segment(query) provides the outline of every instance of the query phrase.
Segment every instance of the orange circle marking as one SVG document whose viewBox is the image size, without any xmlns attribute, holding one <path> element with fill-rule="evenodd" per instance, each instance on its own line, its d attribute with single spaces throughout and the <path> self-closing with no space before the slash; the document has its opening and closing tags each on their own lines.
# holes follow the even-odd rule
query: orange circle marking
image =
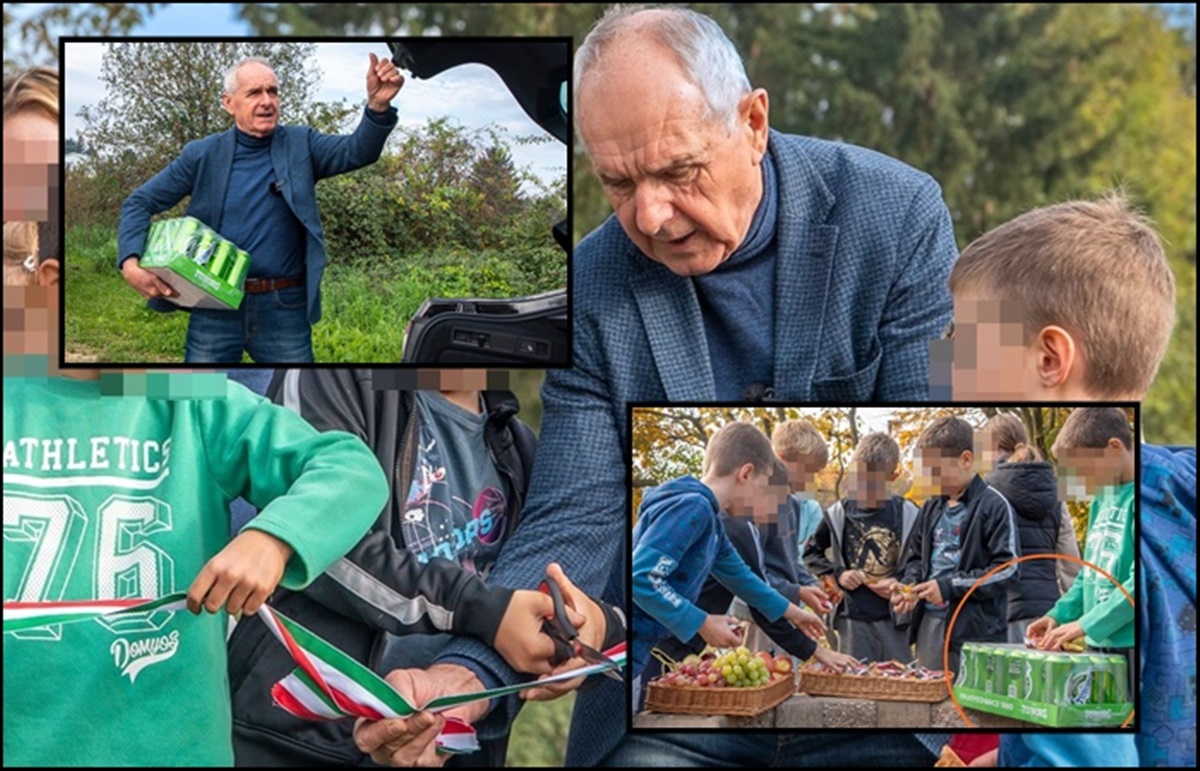
<svg viewBox="0 0 1200 771">
<path fill-rule="evenodd" d="M 1132 607 L 1136 607 L 1134 599 L 1127 589 L 1110 574 L 1097 566 L 1080 558 L 1062 554 L 1038 554 L 1023 556 L 1009 561 L 987 572 L 965 593 L 947 625 L 943 654 L 943 666 L 949 661 L 950 647 L 953 627 L 964 604 L 978 587 L 989 578 L 1013 565 L 1026 561 L 1041 559 L 1061 559 L 1075 562 L 1083 566 L 1094 570 L 1115 584 Z M 968 717 L 955 696 L 951 673 L 946 669 L 945 679 L 950 697 L 957 711 L 967 727 L 972 728 L 976 727 Z M 1121 728 L 1129 727 L 1136 711 L 1136 707 L 1122 723 Z"/>
</svg>

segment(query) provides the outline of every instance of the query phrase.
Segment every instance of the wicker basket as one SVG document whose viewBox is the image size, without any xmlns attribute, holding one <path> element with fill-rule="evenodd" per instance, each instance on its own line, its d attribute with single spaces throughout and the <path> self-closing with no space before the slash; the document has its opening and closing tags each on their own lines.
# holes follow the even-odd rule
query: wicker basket
<svg viewBox="0 0 1200 771">
<path fill-rule="evenodd" d="M 798 690 L 809 695 L 831 696 L 856 699 L 922 702 L 939 703 L 950 696 L 944 679 L 922 681 L 893 678 L 858 676 L 800 670 Z"/>
<path fill-rule="evenodd" d="M 795 680 L 791 673 L 777 677 L 763 686 L 739 688 L 704 688 L 693 686 L 665 686 L 653 681 L 649 682 L 645 706 L 647 710 L 665 713 L 754 717 L 779 705 L 795 692 Z"/>
</svg>

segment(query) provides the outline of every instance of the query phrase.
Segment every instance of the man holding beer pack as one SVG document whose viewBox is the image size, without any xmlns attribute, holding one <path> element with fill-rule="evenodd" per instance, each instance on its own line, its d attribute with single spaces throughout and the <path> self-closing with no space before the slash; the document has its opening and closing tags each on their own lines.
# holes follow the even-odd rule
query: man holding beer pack
<svg viewBox="0 0 1200 771">
<path fill-rule="evenodd" d="M 367 78 L 367 107 L 354 133 L 343 136 L 321 134 L 305 126 L 278 126 L 280 100 L 278 82 L 270 63 L 259 57 L 244 58 L 227 71 L 222 104 L 235 122 L 231 129 L 187 144 L 178 158 L 132 193 L 122 205 L 118 239 L 118 266 L 128 283 L 158 310 L 173 310 L 174 289 L 139 264 L 152 215 L 168 210 L 190 194 L 187 214 L 205 223 L 252 256 L 242 302 L 237 310 L 192 309 L 188 327 L 185 360 L 190 363 L 239 363 L 244 349 L 258 363 L 287 364 L 313 361 L 310 327 L 321 318 L 320 283 L 325 264 L 324 236 L 316 202 L 315 184 L 318 180 L 357 169 L 377 161 L 398 114 L 390 104 L 404 80 L 392 62 L 371 54 Z"/>
</svg>

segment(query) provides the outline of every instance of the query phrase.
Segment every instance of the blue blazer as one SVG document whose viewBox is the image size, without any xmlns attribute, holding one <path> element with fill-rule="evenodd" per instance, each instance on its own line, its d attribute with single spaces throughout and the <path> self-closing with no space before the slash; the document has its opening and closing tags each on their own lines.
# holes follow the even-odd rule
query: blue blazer
<svg viewBox="0 0 1200 771">
<path fill-rule="evenodd" d="M 953 314 L 947 279 L 957 253 L 950 217 L 934 179 L 884 155 L 857 147 L 771 132 L 769 145 L 780 179 L 775 321 L 775 392 L 786 400 L 834 400 L 843 404 L 880 400 L 925 400 L 928 393 L 928 342 L 941 334 Z M 715 388 L 698 301 L 690 279 L 679 277 L 640 254 L 613 217 L 578 244 L 572 260 L 574 368 L 548 371 L 542 394 L 544 413 L 524 521 L 506 543 L 489 576 L 489 583 L 526 589 L 536 588 L 548 561 L 556 559 L 580 589 L 623 607 L 626 599 L 628 519 L 626 480 L 627 404 L 642 401 L 715 400 Z M 615 748 L 625 733 L 629 699 L 623 686 L 604 677 L 578 694 L 567 750 L 567 765 L 595 765 Z M 443 659 L 471 667 L 487 685 L 519 678 L 492 649 L 477 641 L 458 639 L 447 645 Z M 505 731 L 515 717 L 520 700 L 507 696 L 478 727 L 482 738 Z"/>
<path fill-rule="evenodd" d="M 308 323 L 315 324 L 321 317 L 320 285 L 326 261 L 326 247 L 316 199 L 315 182 L 377 162 L 390 131 L 397 124 L 396 108 L 390 108 L 383 120 L 365 111 L 354 133 L 347 135 L 326 135 L 304 126 L 278 126 L 272 135 L 271 158 L 277 180 L 282 180 L 282 195 L 306 231 L 305 255 Z M 151 217 L 178 204 L 186 196 L 191 196 L 186 212 L 221 233 L 224 202 L 236 145 L 235 128 L 187 143 L 179 157 L 132 193 L 122 204 L 118 237 L 118 269 L 125 258 L 143 253 Z M 175 309 L 174 305 L 151 304 L 158 310 Z"/>
</svg>

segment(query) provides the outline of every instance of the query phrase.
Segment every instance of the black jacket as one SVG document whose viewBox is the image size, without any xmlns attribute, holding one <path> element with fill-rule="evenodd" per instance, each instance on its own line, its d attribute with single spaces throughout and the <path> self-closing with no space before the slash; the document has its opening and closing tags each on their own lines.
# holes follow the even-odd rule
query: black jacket
<svg viewBox="0 0 1200 771">
<path fill-rule="evenodd" d="M 1053 466 L 1046 461 L 1019 463 L 1000 463 L 985 477 L 988 483 L 1007 498 L 1015 513 L 1021 556 L 1055 553 L 1062 513 Z M 1007 621 L 1041 617 L 1056 603 L 1060 596 L 1055 560 L 1024 561 L 1019 567 L 1019 579 L 1008 588 Z"/>
<path fill-rule="evenodd" d="M 959 500 L 967 507 L 958 566 L 950 576 L 939 579 L 939 586 L 943 599 L 948 602 L 947 621 L 951 618 L 967 592 L 987 573 L 1019 556 L 1013 511 L 1005 497 L 976 474 Z M 1017 578 L 1017 565 L 1010 565 L 990 577 L 975 590 L 959 614 L 952 633 L 951 645 L 956 652 L 965 641 L 987 641 L 1002 642 L 1007 639 L 1007 589 Z M 928 579 L 931 567 L 933 529 L 947 505 L 947 496 L 936 496 L 927 500 L 921 508 L 911 537 L 906 548 L 900 578 L 904 584 L 920 583 Z M 924 602 L 917 602 L 909 630 L 910 643 L 915 643 L 924 611 Z"/>
<path fill-rule="evenodd" d="M 847 509 L 854 506 L 854 502 L 848 498 L 834 503 L 824 514 L 820 524 L 806 545 L 804 557 L 806 563 L 815 575 L 832 575 L 835 581 L 847 570 L 842 543 L 847 513 Z M 898 575 L 903 565 L 904 555 L 918 517 L 918 509 L 914 503 L 894 494 L 888 504 L 901 506 L 900 556 L 896 571 Z M 835 606 L 831 623 L 846 610 L 849 603 L 845 600 Z M 910 620 L 893 611 L 891 615 L 894 622 L 902 629 Z M 860 597 L 872 592 L 869 588 L 863 586 L 844 594 L 848 596 L 857 593 Z"/>
<path fill-rule="evenodd" d="M 267 392 L 269 398 L 297 411 L 319 430 L 343 430 L 358 436 L 372 449 L 388 476 L 391 496 L 371 531 L 346 555 L 300 593 L 277 589 L 271 605 L 377 672 L 387 633 L 409 636 L 415 646 L 433 634 L 473 635 L 490 645 L 513 591 L 489 585 L 452 561 L 436 558 L 423 565 L 404 545 L 401 518 L 417 458 L 419 419 L 412 391 L 402 389 L 393 371 L 362 369 L 278 370 Z M 311 722 L 296 719 L 271 703 L 270 687 L 296 666 L 257 616 L 241 620 L 229 641 L 229 668 L 233 705 L 237 765 L 318 764 L 360 764 L 364 758 L 352 741 L 353 721 Z M 515 417 L 519 407 L 511 392 L 484 392 L 489 417 L 485 429 L 486 444 L 509 491 L 511 527 L 516 528 L 526 493 L 536 440 L 531 430 Z M 471 758 L 503 762 L 504 741 Z"/>
</svg>

